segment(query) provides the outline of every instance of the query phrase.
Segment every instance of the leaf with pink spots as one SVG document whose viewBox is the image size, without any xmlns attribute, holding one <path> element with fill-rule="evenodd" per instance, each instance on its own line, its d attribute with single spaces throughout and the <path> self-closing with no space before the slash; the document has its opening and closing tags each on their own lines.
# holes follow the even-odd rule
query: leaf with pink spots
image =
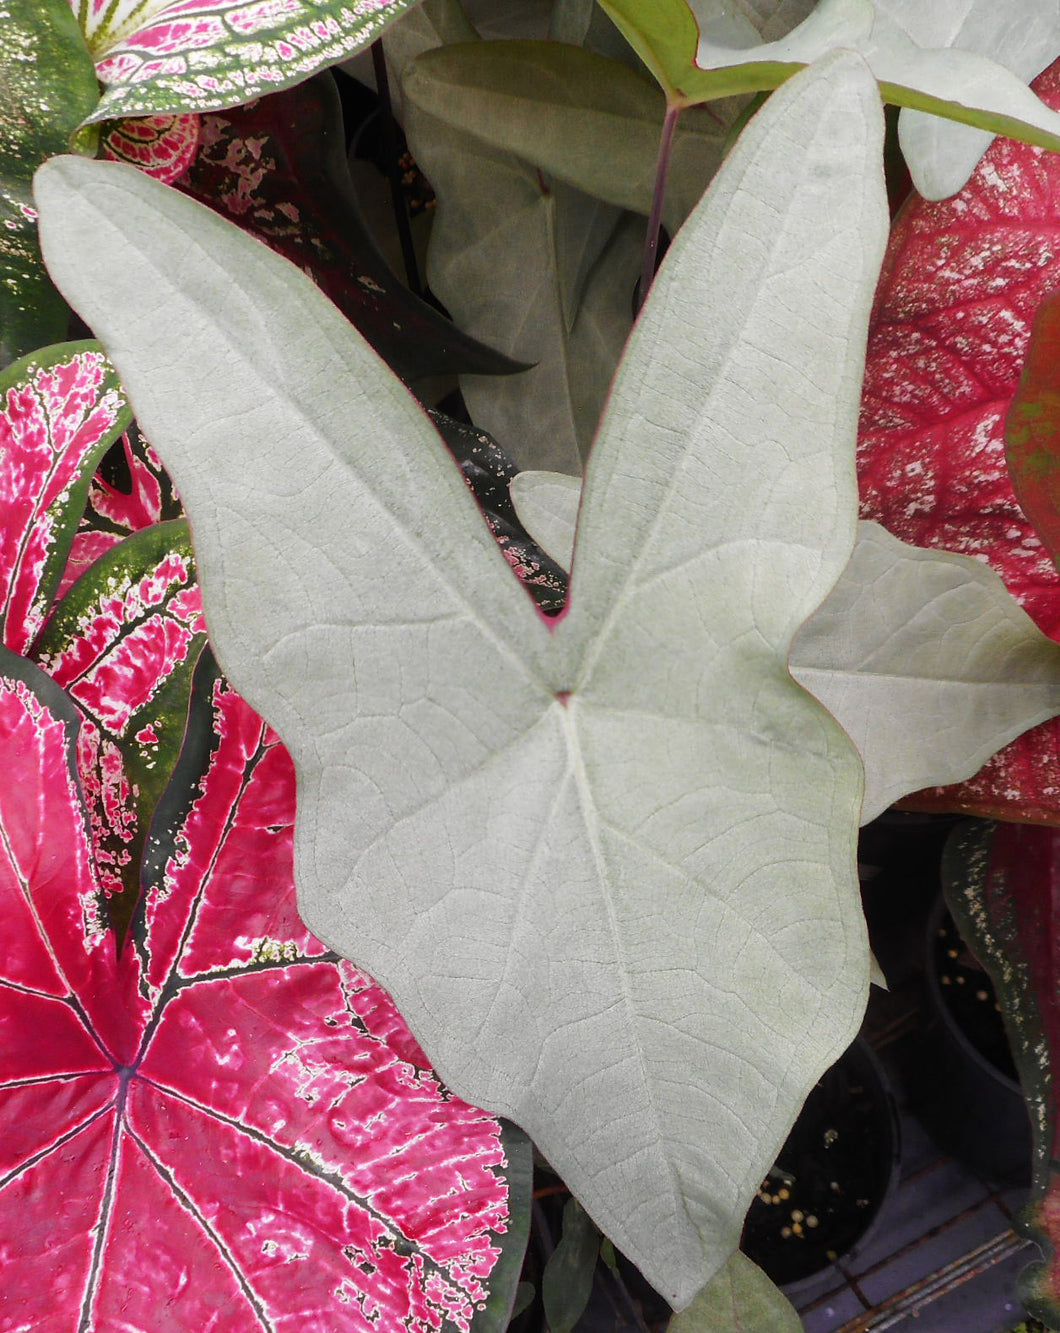
<svg viewBox="0 0 1060 1333">
<path fill-rule="evenodd" d="M 72 697 L 84 718 L 77 745 L 77 763 L 88 806 L 94 863 L 112 920 L 123 934 L 139 891 L 140 860 L 148 823 L 177 761 L 186 726 L 192 672 L 206 639 L 187 526 L 182 520 L 152 526 L 119 542 L 81 577 L 57 607 L 35 652 L 38 662 Z"/>
<path fill-rule="evenodd" d="M 81 342 L 45 349 L 13 364 L 0 377 L 0 453 L 5 461 L 0 473 L 0 615 L 4 645 L 18 652 L 27 652 L 46 622 L 85 503 L 91 478 L 104 452 L 130 422 L 130 413 L 113 370 L 97 343 Z"/>
<path fill-rule="evenodd" d="M 221 1333 L 317 1329 L 340 1333 L 403 1328 L 411 1333 L 505 1327 L 526 1232 L 528 1145 L 496 1120 L 451 1096 L 435 1077 L 384 991 L 305 932 L 294 909 L 291 845 L 294 793 L 293 765 L 275 737 L 211 672 L 201 673 L 197 696 L 216 721 L 215 745 L 187 756 L 173 783 L 184 790 L 183 812 L 152 843 L 158 875 L 143 902 L 130 944 L 119 956 L 81 902 L 93 902 L 89 826 L 72 770 L 75 717 L 60 688 L 25 661 L 5 652 L 0 670 L 0 764 L 22 778 L 0 788 L 0 905 L 7 927 L 0 973 L 4 1066 L 0 1074 L 0 1246 L 4 1259 L 4 1303 L 27 1328 L 209 1329 Z M 46 826 L 49 856 L 39 855 Z"/>
<path fill-rule="evenodd" d="M 963 192 L 943 203 L 910 202 L 895 223 L 876 298 L 866 365 L 858 459 L 863 518 L 875 519 L 908 543 L 963 552 L 990 563 L 1045 634 L 1060 639 L 1060 575 L 1019 505 L 1006 469 L 1004 421 L 1019 382 L 1033 316 L 1044 295 L 1060 285 L 1060 156 L 998 138 Z M 1012 819 L 1060 822 L 1060 723 L 1055 720 L 1034 729 L 1001 751 L 971 781 L 911 797 L 917 808 L 962 810 Z M 1060 107 L 1060 67 L 1054 66 L 1033 84 L 1040 98 L 1054 109 Z"/>
<path fill-rule="evenodd" d="M 210 110 L 238 105 L 262 94 L 298 83 L 318 70 L 348 58 L 374 40 L 418 0 L 71 0 L 104 88 L 103 98 L 89 121 Z"/>
<path fill-rule="evenodd" d="M 200 141 L 200 116 L 190 113 L 155 116 L 134 117 L 117 121 L 108 126 L 101 140 L 101 156 L 108 160 L 123 161 L 135 166 L 164 183 L 170 183 L 184 172 L 194 160 Z"/>
</svg>

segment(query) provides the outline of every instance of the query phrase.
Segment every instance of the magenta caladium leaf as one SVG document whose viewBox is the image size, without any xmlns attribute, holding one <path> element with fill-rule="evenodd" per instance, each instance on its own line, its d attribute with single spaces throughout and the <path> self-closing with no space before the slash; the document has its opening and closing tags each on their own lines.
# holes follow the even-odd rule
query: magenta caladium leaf
<svg viewBox="0 0 1060 1333">
<path fill-rule="evenodd" d="M 96 74 L 105 87 L 103 97 L 89 121 L 223 108 L 299 82 L 321 68 L 348 58 L 369 43 L 418 0 L 245 0 L 70 0 L 96 64 Z"/>
<path fill-rule="evenodd" d="M 212 712 L 217 740 L 179 769 L 152 848 L 158 873 L 135 924 L 133 944 L 118 955 L 95 913 L 88 822 L 71 769 L 76 716 L 60 688 L 31 664 L 5 652 L 0 673 L 0 748 L 4 770 L 21 776 L 0 789 L 0 883 L 6 934 L 0 966 L 0 1109 L 6 1129 L 0 1147 L 0 1224 L 5 1306 L 30 1328 L 215 1329 L 232 1333 L 293 1328 L 447 1330 L 467 1330 L 478 1311 L 487 1328 L 504 1327 L 525 1232 L 528 1145 L 492 1118 L 454 1097 L 438 1082 L 385 992 L 306 933 L 294 909 L 291 847 L 295 776 L 287 753 L 244 702 L 204 671 L 198 700 Z M 42 820 L 46 822 L 49 857 L 40 856 Z"/>
<path fill-rule="evenodd" d="M 5 462 L 0 472 L 0 608 L 5 646 L 26 653 L 38 635 L 50 610 L 85 502 L 91 478 L 103 453 L 132 419 L 116 376 L 97 343 L 83 342 L 49 348 L 18 361 L 0 376 L 0 454 Z"/>
<path fill-rule="evenodd" d="M 1060 575 L 1019 505 L 1006 469 L 1004 420 L 1018 385 L 1033 315 L 1044 295 L 1060 284 L 1060 258 L 1054 244 L 1060 209 L 1060 156 L 999 138 L 986 155 L 966 188 L 949 202 L 909 204 L 895 223 L 877 295 L 866 365 L 859 450 L 862 517 L 879 521 L 905 542 L 966 553 L 989 562 L 1044 633 L 1060 639 Z M 1054 720 L 1032 730 L 1000 752 L 969 782 L 920 794 L 912 802 L 923 808 L 950 809 L 1044 822 L 1060 822 L 1060 723 Z M 1034 83 L 1035 92 L 1050 106 L 1060 106 L 1060 70 L 1055 66 Z"/>
<path fill-rule="evenodd" d="M 504 374 L 529 368 L 466 335 L 400 281 L 379 252 L 363 222 L 347 166 L 340 100 L 332 76 L 326 74 L 229 112 L 201 117 L 201 149 L 177 187 L 227 218 L 306 271 L 395 371 L 407 381 L 438 374 Z"/>
<path fill-rule="evenodd" d="M 1030 1266 L 1021 1274 L 1020 1295 L 1027 1309 L 1054 1328 L 1060 1327 L 1060 1111 L 1057 1080 L 1060 1075 L 1060 993 L 1057 988 L 1060 948 L 1060 830 L 1010 823 L 969 823 L 954 831 L 942 865 L 947 901 L 961 932 L 993 980 L 1030 1112 L 1034 1141 L 1034 1169 L 1031 1196 L 1019 1219 L 1020 1227 L 1046 1247 L 1047 1260 Z"/>
<path fill-rule="evenodd" d="M 193 113 L 128 118 L 112 123 L 101 140 L 102 156 L 108 160 L 125 161 L 167 184 L 181 175 L 193 162 L 200 143 L 200 117 Z"/>
<path fill-rule="evenodd" d="M 91 58 L 66 0 L 8 0 L 3 9 L 4 55 L 0 69 L 0 366 L 66 336 L 70 310 L 47 276 L 40 253 L 31 187 L 34 170 L 50 156 L 68 151 L 70 136 L 98 102 L 98 87 Z"/>
<path fill-rule="evenodd" d="M 120 455 L 113 450 L 105 457 L 91 480 L 85 508 L 56 595 L 61 596 L 98 559 L 124 537 L 153 524 L 182 516 L 182 508 L 161 462 L 134 422 L 122 436 Z"/>
<path fill-rule="evenodd" d="M 96 875 L 109 902 L 110 918 L 122 935 L 139 892 L 140 858 L 148 822 L 176 763 L 186 724 L 192 671 L 205 642 L 205 630 L 187 526 L 182 520 L 147 527 L 112 547 L 78 580 L 57 607 L 36 647 L 34 658 L 72 697 L 84 717 L 77 746 L 78 771 L 86 797 Z"/>
</svg>

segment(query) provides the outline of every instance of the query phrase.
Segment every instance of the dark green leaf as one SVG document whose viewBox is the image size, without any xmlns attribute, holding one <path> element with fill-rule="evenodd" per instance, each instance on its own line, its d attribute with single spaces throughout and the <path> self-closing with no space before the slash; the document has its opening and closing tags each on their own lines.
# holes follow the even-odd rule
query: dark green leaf
<svg viewBox="0 0 1060 1333">
<path fill-rule="evenodd" d="M 593 1277 L 602 1239 L 598 1229 L 576 1199 L 570 1198 L 564 1207 L 561 1238 L 548 1260 L 542 1277 L 542 1295 L 546 1318 L 551 1333 L 571 1333 L 587 1306 L 592 1287 Z"/>
</svg>

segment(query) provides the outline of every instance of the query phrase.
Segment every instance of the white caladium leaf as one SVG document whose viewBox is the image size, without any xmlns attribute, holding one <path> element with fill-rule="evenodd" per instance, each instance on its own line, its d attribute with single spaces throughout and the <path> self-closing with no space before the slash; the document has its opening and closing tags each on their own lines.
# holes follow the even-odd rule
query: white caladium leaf
<svg viewBox="0 0 1060 1333">
<path fill-rule="evenodd" d="M 861 523 L 853 559 L 836 588 L 794 639 L 789 664 L 792 675 L 829 709 L 858 747 L 866 767 L 865 823 L 911 791 L 970 778 L 990 756 L 1023 732 L 1060 712 L 1060 646 L 1041 633 L 991 568 L 969 556 L 908 546 L 876 523 Z"/>
<path fill-rule="evenodd" d="M 985 47 L 991 29 L 969 14 L 973 0 L 949 0 L 928 4 L 912 0 L 821 0 L 804 20 L 784 35 L 754 46 L 745 40 L 752 22 L 742 24 L 743 37 L 733 40 L 732 23 L 721 22 L 727 6 L 713 5 L 714 21 L 706 24 L 695 51 L 684 49 L 690 26 L 679 21 L 685 0 L 667 0 L 646 9 L 633 0 L 601 0 L 601 4 L 642 54 L 650 53 L 652 67 L 680 106 L 751 89 L 774 87 L 793 70 L 837 48 L 855 49 L 868 61 L 887 100 L 1054 149 L 1060 146 L 1060 116 L 1037 99 L 1016 72 L 1021 62 L 1010 54 L 1023 43 L 1009 39 L 999 52 Z M 1011 24 L 1016 17 L 1009 5 L 993 5 L 997 25 Z M 1040 44 L 1036 35 L 1027 39 L 1035 50 Z M 1040 8 L 1048 14 L 1054 8 L 1051 0 Z M 921 17 L 923 10 L 937 17 Z"/>
<path fill-rule="evenodd" d="M 854 554 L 834 590 L 796 635 L 789 659 L 790 673 L 833 714 L 857 746 L 865 767 L 864 824 L 901 798 L 925 787 L 954 783 L 972 776 L 989 757 L 1026 730 L 1060 713 L 1060 646 L 1041 633 L 991 568 L 970 557 L 912 546 L 897 539 L 875 522 L 860 522 Z M 521 523 L 547 554 L 566 570 L 571 566 L 581 488 L 579 479 L 549 472 L 524 472 L 514 478 L 509 489 Z"/>
<path fill-rule="evenodd" d="M 994 0 L 950 0 L 946 3 L 925 4 L 922 0 L 875 0 L 878 9 L 901 26 L 919 45 L 926 47 L 954 47 L 991 58 L 1027 83 L 1060 56 L 1060 0 L 1007 0 L 1003 5 Z M 899 116 L 899 139 L 916 189 L 929 200 L 947 198 L 963 188 L 993 136 L 989 132 L 905 107 Z"/>
<path fill-rule="evenodd" d="M 668 254 L 618 371 L 588 469 L 568 613 L 546 622 L 512 576 L 456 468 L 418 405 L 305 276 L 197 204 L 120 165 L 56 158 L 36 178 L 44 251 L 52 277 L 106 344 L 142 423 L 171 471 L 191 519 L 211 638 L 224 670 L 291 748 L 299 775 L 296 849 L 300 907 L 311 929 L 386 985 L 445 1080 L 463 1097 L 523 1124 L 601 1227 L 678 1308 L 685 1306 L 734 1250 L 744 1212 L 813 1082 L 854 1037 L 863 1011 L 870 968 L 855 867 L 862 766 L 848 737 L 784 669 L 793 633 L 829 592 L 851 555 L 856 521 L 854 442 L 868 315 L 888 225 L 879 161 L 884 127 L 877 90 L 861 59 L 842 52 L 788 83 L 753 122 Z"/>
</svg>

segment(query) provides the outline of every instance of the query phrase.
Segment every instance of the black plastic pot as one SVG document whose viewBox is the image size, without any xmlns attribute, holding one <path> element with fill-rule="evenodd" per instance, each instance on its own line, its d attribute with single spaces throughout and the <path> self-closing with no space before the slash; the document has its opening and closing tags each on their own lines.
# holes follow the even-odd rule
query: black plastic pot
<svg viewBox="0 0 1060 1333">
<path fill-rule="evenodd" d="M 742 1250 L 779 1285 L 787 1286 L 815 1275 L 842 1258 L 850 1258 L 865 1239 L 896 1179 L 901 1144 L 895 1103 L 886 1075 L 867 1042 L 859 1038 L 813 1088 L 776 1162 L 748 1212 L 741 1243 Z"/>
<path fill-rule="evenodd" d="M 911 1085 L 913 1108 L 939 1146 L 998 1185 L 1013 1186 L 1029 1184 L 1031 1165 L 1031 1135 L 1030 1122 L 990 980 L 964 945 L 941 896 L 929 916 L 925 944 L 925 1018 L 920 1061 Z"/>
</svg>

